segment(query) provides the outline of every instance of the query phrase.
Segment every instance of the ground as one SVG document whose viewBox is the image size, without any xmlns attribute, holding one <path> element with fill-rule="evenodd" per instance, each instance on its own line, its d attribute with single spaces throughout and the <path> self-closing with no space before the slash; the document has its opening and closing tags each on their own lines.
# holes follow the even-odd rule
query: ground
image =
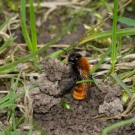
<svg viewBox="0 0 135 135">
<path fill-rule="evenodd" d="M 98 81 L 98 84 L 93 84 L 90 88 L 90 96 L 88 100 L 84 100 L 80 101 L 74 99 L 72 94 L 75 84 L 77 80 L 76 75 L 72 69 L 70 65 L 64 64 L 59 60 L 55 58 L 55 59 L 48 58 L 39 62 L 39 64 L 42 69 L 42 73 L 36 72 L 37 74 L 33 77 L 25 77 L 27 86 L 31 86 L 37 83 L 37 87 L 32 90 L 29 95 L 25 95 L 26 101 L 21 100 L 16 102 L 20 104 L 27 103 L 28 108 L 25 111 L 27 116 L 33 117 L 34 130 L 43 134 L 54 135 L 100 135 L 102 130 L 106 127 L 112 124 L 125 119 L 129 118 L 134 117 L 133 113 L 126 116 L 120 116 L 126 109 L 127 105 L 123 106 L 122 99 L 122 89 L 120 85 L 116 83 L 115 85 L 111 86 L 111 76 L 106 82 L 102 82 L 103 74 L 95 76 Z M 39 47 L 48 42 L 67 25 L 71 17 L 75 15 L 75 12 L 72 8 L 72 6 L 78 6 L 78 4 L 73 4 L 70 8 L 63 6 L 59 6 L 51 13 L 47 17 L 45 13 L 48 10 L 43 8 L 36 9 L 36 23 Z M 51 48 L 45 52 L 41 55 L 39 55 L 43 57 L 59 49 L 63 48 L 62 45 L 65 47 L 68 45 L 72 45 L 80 39 L 84 34 L 86 30 L 84 25 L 94 26 L 103 17 L 107 16 L 107 12 L 104 8 L 99 6 L 101 3 L 97 6 L 97 11 L 95 12 L 90 11 L 85 13 L 81 15 L 80 19 L 75 27 L 56 44 L 56 46 Z M 135 125 L 133 124 L 118 128 L 109 133 L 109 135 L 135 135 Z M 15 43 L 18 45 L 25 43 L 20 26 L 20 25 L 16 28 L 11 29 L 11 32 L 17 37 Z M 0 24 L 4 22 L 5 16 L 8 17 L 13 14 L 14 16 L 18 13 L 13 12 L 6 4 L 2 7 L 6 12 L 1 11 L 2 15 L 1 16 Z M 91 57 L 96 59 L 98 54 L 94 53 L 92 49 L 86 51 L 82 46 L 82 49 L 78 48 L 75 50 L 81 52 L 83 56 Z M 1 126 L 4 122 L 4 126 L 8 125 L 6 119 L 6 112 L 7 111 L 3 110 L 0 116 Z M 96 44 L 103 52 L 105 48 L 106 50 L 106 45 L 101 46 L 103 42 L 101 41 L 94 41 L 89 44 Z M 103 29 L 106 30 L 111 29 L 112 22 L 108 20 L 108 22 L 104 24 Z M 4 83 L 6 78 L 0 80 L 1 89 L 9 89 L 9 82 L 6 88 Z M 24 127 L 27 125 L 24 123 L 17 128 L 24 133 L 25 133 Z M 17 109 L 16 111 L 17 119 L 24 112 Z M 70 108 L 68 109 L 63 106 L 64 102 L 69 104 Z M 118 25 L 119 28 L 124 28 L 126 25 Z M 134 45 L 134 38 L 133 36 L 131 48 Z M 127 43 L 131 38 L 127 37 L 125 39 Z M 18 88 L 19 93 L 25 88 Z M 101 11 L 105 11 L 100 14 L 92 15 L 100 12 Z M 22 53 L 21 55 L 26 55 L 28 52 Z M 130 14 L 129 10 L 125 14 Z M 111 2 L 109 6 L 112 6 Z M 11 33 L 8 30 L 7 33 Z M 102 67 L 101 69 L 98 71 L 102 71 Z M 93 7 L 95 4 L 93 2 Z M 95 9 L 92 7 L 93 11 Z M 62 57 L 66 58 L 64 55 Z M 3 94 L 0 95 L 3 97 Z M 20 19 L 19 17 L 16 19 Z"/>
<path fill-rule="evenodd" d="M 47 86 L 43 83 L 46 83 L 46 79 L 45 82 L 40 84 L 39 89 L 36 88 L 37 92 L 33 90 L 34 96 L 31 98 L 35 100 L 33 103 L 34 119 L 35 117 L 36 122 L 40 124 L 48 134 L 53 135 L 71 135 L 75 134 L 80 135 L 97 135 L 101 133 L 102 129 L 109 125 L 118 121 L 117 118 L 109 118 L 111 119 L 106 121 L 104 118 L 107 118 L 113 116 L 117 116 L 121 114 L 124 110 L 123 111 L 123 106 L 121 100 L 121 87 L 117 84 L 116 84 L 112 87 L 109 86 L 109 84 L 99 82 L 98 86 L 91 86 L 90 91 L 90 96 L 89 100 L 84 100 L 80 101 L 76 100 L 72 97 L 72 90 L 68 93 L 63 95 L 62 97 L 56 96 L 63 92 L 61 85 L 63 85 L 67 84 L 67 81 L 63 82 L 65 83 L 60 83 L 64 79 L 67 77 L 64 72 L 63 74 L 58 77 L 62 78 L 63 75 L 63 79 L 60 79 L 59 84 L 61 84 L 60 86 L 56 85 L 57 89 L 56 88 L 52 89 L 56 91 L 51 94 L 49 93 L 50 96 L 48 98 L 48 91 L 50 91 L 50 86 L 44 87 L 44 92 L 42 86 Z M 69 75 L 71 71 L 66 70 L 68 66 L 67 65 L 63 65 L 56 60 L 52 60 L 47 60 L 46 64 L 44 64 L 45 69 L 43 74 L 46 74 L 46 76 L 50 76 L 49 72 L 48 71 L 49 69 L 53 69 L 55 71 L 53 75 L 53 84 L 56 84 L 57 80 L 57 72 L 61 72 L 62 74 L 62 70 L 58 71 L 59 69 L 56 68 L 62 67 L 68 74 Z M 129 128 L 127 128 L 123 127 L 111 133 L 111 135 L 118 135 L 130 133 L 131 135 L 135 133 L 134 127 L 132 123 L 130 126 L 125 126 Z M 62 106 L 62 102 L 66 102 L 69 104 L 71 108 L 67 109 Z M 68 87 L 72 86 L 73 88 L 74 84 L 71 83 Z M 55 69 L 51 68 L 53 66 L 51 65 L 56 65 Z M 37 80 L 41 81 L 40 76 Z M 101 115 L 101 117 L 97 118 L 96 117 L 98 116 Z M 59 87 L 61 90 L 60 92 L 58 89 Z M 72 80 L 68 80 L 69 83 Z M 53 62 L 54 64 L 49 64 Z M 50 84 L 47 81 L 48 85 Z M 51 79 L 48 80 L 52 81 Z M 47 97 L 44 99 L 42 98 Z M 50 101 L 49 103 L 47 102 Z"/>
</svg>

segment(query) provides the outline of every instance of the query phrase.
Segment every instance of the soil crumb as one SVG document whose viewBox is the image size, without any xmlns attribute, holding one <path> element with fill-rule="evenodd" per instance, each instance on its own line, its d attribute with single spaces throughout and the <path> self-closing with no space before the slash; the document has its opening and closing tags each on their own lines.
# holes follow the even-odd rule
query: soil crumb
<svg viewBox="0 0 135 135">
<path fill-rule="evenodd" d="M 72 94 L 72 88 L 75 86 L 76 76 L 73 72 L 70 66 L 63 64 L 56 59 L 48 59 L 40 63 L 43 71 L 37 79 L 31 78 L 31 83 L 40 82 L 40 86 L 36 88 L 31 93 L 31 97 L 33 100 L 33 106 L 34 118 L 37 123 L 46 131 L 48 135 L 75 135 L 73 134 L 80 135 L 100 135 L 103 128 L 116 122 L 121 120 L 116 120 L 112 119 L 107 121 L 103 121 L 95 120 L 94 117 L 103 114 L 107 117 L 112 116 L 119 114 L 123 112 L 123 106 L 121 100 L 121 87 L 117 84 L 112 87 L 108 84 L 102 83 L 100 82 L 97 87 L 90 87 L 91 93 L 90 100 L 88 101 L 84 100 L 80 101 L 73 99 Z M 125 126 L 129 128 L 122 127 L 111 132 L 110 135 L 119 135 L 126 134 L 131 135 L 135 132 L 135 128 L 132 124 L 128 126 Z M 65 102 L 69 103 L 70 107 L 69 111 L 61 106 L 61 101 L 65 101 Z"/>
</svg>

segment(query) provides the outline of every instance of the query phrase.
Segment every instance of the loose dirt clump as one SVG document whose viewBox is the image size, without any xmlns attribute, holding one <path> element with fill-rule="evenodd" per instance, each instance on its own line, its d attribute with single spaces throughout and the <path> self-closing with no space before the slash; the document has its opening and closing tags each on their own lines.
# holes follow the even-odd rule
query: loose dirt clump
<svg viewBox="0 0 135 135">
<path fill-rule="evenodd" d="M 75 74 L 73 72 L 71 67 L 62 63 L 55 59 L 47 59 L 40 64 L 43 70 L 42 74 L 40 74 L 38 78 L 31 78 L 31 83 L 39 83 L 40 85 L 31 92 L 30 91 L 30 96 L 33 101 L 33 113 L 35 121 L 40 124 L 49 135 L 75 135 L 73 134 L 80 135 L 98 135 L 101 133 L 102 129 L 111 124 L 118 121 L 118 120 L 111 119 L 107 121 L 100 121 L 101 116 L 108 117 L 112 116 L 117 115 L 123 112 L 123 108 L 121 100 L 121 87 L 117 84 L 111 87 L 107 84 L 99 82 L 98 88 L 94 86 L 90 88 L 91 93 L 89 101 L 84 100 L 80 101 L 73 99 L 72 94 L 72 89 L 74 86 L 77 79 Z M 110 134 L 112 135 L 120 135 L 123 133 L 129 133 L 129 129 L 133 128 L 132 125 L 123 131 L 123 127 L 120 128 L 120 130 L 116 130 Z M 62 100 L 66 102 L 72 107 L 68 110 L 62 107 L 61 104 Z"/>
<path fill-rule="evenodd" d="M 56 59 L 46 59 L 46 60 L 40 63 L 41 68 L 43 69 L 41 74 L 37 77 L 31 77 L 30 80 L 30 84 L 34 84 L 37 83 L 38 85 L 31 93 L 31 97 L 33 101 L 34 112 L 39 113 L 45 113 L 49 111 L 51 107 L 52 107 L 55 105 L 60 104 L 61 99 L 62 95 L 66 94 L 67 93 L 72 90 L 72 88 L 75 84 L 76 76 L 73 72 L 70 66 L 63 64 Z"/>
</svg>

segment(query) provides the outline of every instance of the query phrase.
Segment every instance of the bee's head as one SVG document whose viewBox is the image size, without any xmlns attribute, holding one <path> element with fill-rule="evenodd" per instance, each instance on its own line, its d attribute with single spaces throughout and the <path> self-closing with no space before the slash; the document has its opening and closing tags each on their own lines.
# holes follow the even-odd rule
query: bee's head
<svg viewBox="0 0 135 135">
<path fill-rule="evenodd" d="M 76 64 L 78 59 L 82 57 L 81 54 L 77 53 L 74 53 L 70 55 L 68 59 L 68 63 L 73 65 Z"/>
</svg>

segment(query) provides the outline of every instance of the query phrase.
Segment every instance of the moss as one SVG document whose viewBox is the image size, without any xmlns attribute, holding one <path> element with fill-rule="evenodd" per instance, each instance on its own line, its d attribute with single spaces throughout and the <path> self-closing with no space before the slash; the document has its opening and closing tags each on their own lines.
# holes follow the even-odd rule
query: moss
<svg viewBox="0 0 135 135">
<path fill-rule="evenodd" d="M 3 8 L 2 1 L 3 0 L 0 0 L 0 13 L 1 13 Z"/>
<path fill-rule="evenodd" d="M 19 6 L 20 2 L 21 1 L 15 0 L 10 1 L 12 0 L 6 0 L 6 3 L 9 8 L 13 11 L 17 12 L 19 10 Z"/>
</svg>

